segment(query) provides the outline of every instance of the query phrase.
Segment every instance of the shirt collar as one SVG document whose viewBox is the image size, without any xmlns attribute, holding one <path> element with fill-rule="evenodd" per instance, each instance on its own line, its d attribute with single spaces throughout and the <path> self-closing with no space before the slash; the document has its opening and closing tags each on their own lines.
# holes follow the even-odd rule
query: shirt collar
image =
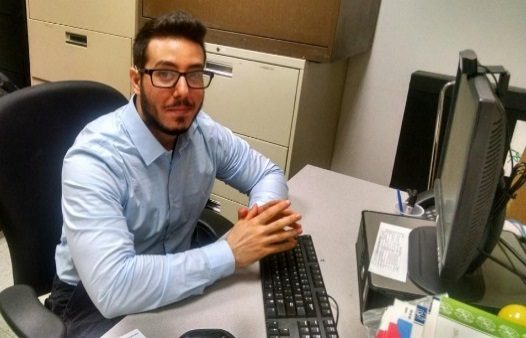
<svg viewBox="0 0 526 338">
<path fill-rule="evenodd" d="M 125 108 L 122 114 L 122 121 L 133 143 L 134 144 L 146 165 L 149 165 L 162 155 L 167 152 L 166 150 L 154 136 L 141 118 L 136 108 L 134 102 L 136 97 L 134 94 Z"/>
</svg>

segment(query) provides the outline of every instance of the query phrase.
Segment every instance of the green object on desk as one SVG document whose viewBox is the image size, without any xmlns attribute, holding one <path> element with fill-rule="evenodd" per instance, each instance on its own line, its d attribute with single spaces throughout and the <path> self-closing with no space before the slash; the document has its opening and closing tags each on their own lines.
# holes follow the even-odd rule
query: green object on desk
<svg viewBox="0 0 526 338">
<path fill-rule="evenodd" d="M 453 337 L 453 332 L 456 332 L 458 337 L 473 337 L 476 331 L 480 332 L 482 338 L 486 335 L 502 338 L 523 337 L 526 335 L 526 328 L 517 324 L 501 318 L 497 316 L 448 297 L 442 297 L 440 301 L 440 310 L 435 332 L 435 337 Z"/>
</svg>

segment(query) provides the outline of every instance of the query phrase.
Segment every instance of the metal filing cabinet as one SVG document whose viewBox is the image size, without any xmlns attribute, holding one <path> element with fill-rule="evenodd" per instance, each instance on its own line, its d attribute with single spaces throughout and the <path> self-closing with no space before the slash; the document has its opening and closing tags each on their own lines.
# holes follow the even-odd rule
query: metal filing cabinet
<svg viewBox="0 0 526 338">
<path fill-rule="evenodd" d="M 110 85 L 123 93 L 127 98 L 130 94 L 130 86 L 128 74 L 129 68 L 132 64 L 132 42 L 136 29 L 137 1 L 123 0 L 106 1 L 100 0 L 80 0 L 76 1 L 62 0 L 45 1 L 27 0 L 30 63 L 31 67 L 31 80 L 32 84 L 49 81 L 70 80 L 78 79 L 98 81 Z"/>
<path fill-rule="evenodd" d="M 246 140 L 257 150 L 269 157 L 283 169 L 289 178 L 307 164 L 311 164 L 326 168 L 330 168 L 341 102 L 341 98 L 346 72 L 346 60 L 329 63 L 318 63 L 301 59 L 213 44 L 207 44 L 207 67 L 216 72 L 212 85 L 205 92 L 204 110 L 217 121 L 230 128 L 235 133 Z M 248 203 L 248 198 L 236 190 L 217 180 L 213 190 L 212 200 L 216 202 L 221 214 L 234 222 L 237 218 L 237 208 Z"/>
</svg>

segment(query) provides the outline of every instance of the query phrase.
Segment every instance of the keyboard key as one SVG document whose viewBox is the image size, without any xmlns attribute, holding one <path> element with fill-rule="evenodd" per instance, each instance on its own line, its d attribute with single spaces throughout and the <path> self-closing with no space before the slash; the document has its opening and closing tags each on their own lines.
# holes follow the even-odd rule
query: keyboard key
<svg viewBox="0 0 526 338">
<path fill-rule="evenodd" d="M 286 337 L 325 338 L 339 338 L 324 283 L 322 274 L 311 237 L 307 235 L 298 236 L 298 244 L 292 251 L 272 255 L 262 259 L 260 263 L 261 273 L 261 280 L 265 309 L 265 316 L 267 320 L 267 337 L 281 338 Z"/>
</svg>

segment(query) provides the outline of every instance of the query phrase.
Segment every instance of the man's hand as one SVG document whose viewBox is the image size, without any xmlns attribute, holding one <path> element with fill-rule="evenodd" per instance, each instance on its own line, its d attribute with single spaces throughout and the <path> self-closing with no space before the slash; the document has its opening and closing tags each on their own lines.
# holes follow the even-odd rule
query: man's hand
<svg viewBox="0 0 526 338">
<path fill-rule="evenodd" d="M 233 252 L 237 267 L 245 267 L 259 260 L 267 255 L 292 249 L 297 244 L 296 237 L 302 233 L 301 225 L 297 223 L 302 217 L 290 209 L 290 201 L 273 201 L 261 206 L 254 205 L 251 209 L 241 208 L 238 212 L 239 221 L 234 226 L 227 237 L 227 241 Z"/>
</svg>

